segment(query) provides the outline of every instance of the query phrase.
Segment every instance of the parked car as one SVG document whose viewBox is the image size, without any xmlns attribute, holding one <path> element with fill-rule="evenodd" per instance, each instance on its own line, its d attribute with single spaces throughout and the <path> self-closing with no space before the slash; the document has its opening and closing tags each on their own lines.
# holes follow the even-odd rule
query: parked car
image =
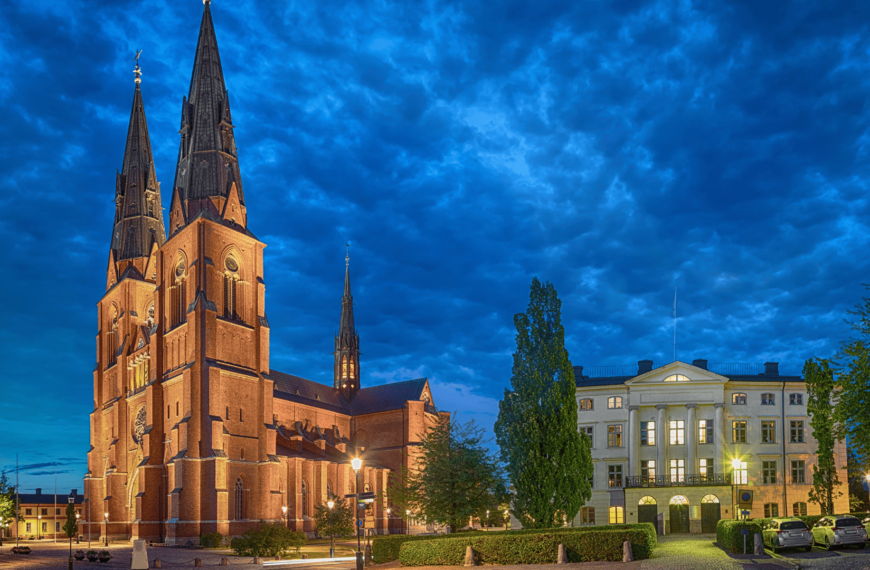
<svg viewBox="0 0 870 570">
<path fill-rule="evenodd" d="M 863 549 L 868 536 L 865 527 L 858 518 L 848 515 L 840 516 L 826 516 L 817 521 L 812 530 L 814 542 L 823 545 L 828 549 L 838 546 L 853 544 Z"/>
<path fill-rule="evenodd" d="M 768 522 L 762 532 L 763 543 L 775 553 L 780 549 L 785 548 L 803 548 L 807 551 L 812 550 L 813 542 L 813 536 L 807 526 L 802 520 L 792 517 L 786 518 L 774 518 Z"/>
</svg>

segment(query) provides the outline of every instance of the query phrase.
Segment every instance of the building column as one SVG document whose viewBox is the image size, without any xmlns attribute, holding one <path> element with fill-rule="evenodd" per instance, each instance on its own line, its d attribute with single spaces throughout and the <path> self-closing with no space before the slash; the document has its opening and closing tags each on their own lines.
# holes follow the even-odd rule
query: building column
<svg viewBox="0 0 870 570">
<path fill-rule="evenodd" d="M 686 404 L 687 412 L 687 416 L 686 431 L 685 435 L 686 439 L 687 459 L 686 472 L 687 476 L 697 474 L 696 463 L 696 427 L 697 423 L 696 418 L 696 414 L 697 404 Z"/>
<path fill-rule="evenodd" d="M 657 476 L 668 476 L 667 455 L 666 449 L 667 443 L 667 413 L 668 405 L 664 404 L 660 404 L 656 406 L 657 414 L 656 430 L 657 439 L 656 443 L 657 447 L 657 453 L 656 470 Z"/>
<path fill-rule="evenodd" d="M 715 413 L 714 430 L 715 444 L 714 473 L 727 473 L 727 468 L 725 464 L 724 457 L 725 429 L 723 420 L 725 403 L 714 403 Z"/>
<path fill-rule="evenodd" d="M 639 453 L 640 449 L 639 420 L 638 416 L 639 406 L 629 406 L 629 444 L 630 442 L 629 457 L 630 471 L 631 476 L 640 477 L 640 472 Z"/>
</svg>

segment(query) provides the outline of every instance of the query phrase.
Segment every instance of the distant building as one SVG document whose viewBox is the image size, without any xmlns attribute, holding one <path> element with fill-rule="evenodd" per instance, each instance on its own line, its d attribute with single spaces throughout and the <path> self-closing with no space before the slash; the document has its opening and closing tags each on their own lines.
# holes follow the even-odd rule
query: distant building
<svg viewBox="0 0 870 570">
<path fill-rule="evenodd" d="M 35 539 L 68 539 L 62 529 L 66 522 L 66 511 L 69 499 L 73 499 L 77 514 L 82 515 L 82 504 L 85 496 L 78 494 L 77 489 L 73 489 L 69 494 L 43 494 L 42 489 L 37 488 L 35 494 L 27 494 L 13 495 L 13 501 L 18 501 L 20 506 L 19 512 L 22 518 L 16 526 L 13 522 L 4 535 L 9 538 L 18 538 L 22 540 Z M 80 534 L 84 533 L 80 525 Z"/>
<path fill-rule="evenodd" d="M 90 416 L 91 438 L 85 480 L 84 533 L 113 540 L 145 539 L 172 544 L 197 543 L 201 534 L 215 532 L 235 537 L 265 521 L 286 524 L 293 529 L 313 534 L 315 506 L 332 497 L 366 490 L 383 495 L 390 476 L 411 465 L 426 428 L 450 418 L 437 410 L 426 378 L 363 389 L 358 336 L 355 329 L 348 263 L 346 269 L 341 316 L 332 354 L 324 353 L 324 368 L 333 367 L 334 385 L 327 386 L 270 368 L 270 323 L 266 313 L 264 247 L 249 227 L 230 107 L 209 2 L 205 0 L 189 93 L 182 102 L 179 156 L 169 211 L 169 236 L 165 232 L 160 185 L 156 177 L 137 64 L 134 96 L 122 166 L 114 188 L 115 218 L 107 261 L 106 290 L 97 304 L 96 362 L 93 372 L 93 410 Z M 363 526 L 376 534 L 408 531 L 397 512 L 387 513 L 390 498 L 367 509 Z M 355 455 L 364 459 L 358 486 L 349 460 Z"/>
<path fill-rule="evenodd" d="M 574 525 L 654 522 L 661 533 L 714 532 L 718 518 L 735 518 L 736 493 L 743 489 L 754 491 L 750 518 L 821 513 L 818 505 L 808 502 L 817 445 L 809 425 L 805 380 L 799 376 L 779 376 L 778 363 L 759 365 L 708 365 L 707 360 L 695 360 L 690 364 L 678 361 L 654 369 L 652 361 L 642 360 L 636 368 L 602 367 L 584 372 L 583 367 L 575 367 L 578 430 L 591 436 L 594 467 L 592 498 L 574 520 Z M 835 447 L 843 495 L 835 500 L 836 513 L 848 512 L 845 441 Z"/>
</svg>

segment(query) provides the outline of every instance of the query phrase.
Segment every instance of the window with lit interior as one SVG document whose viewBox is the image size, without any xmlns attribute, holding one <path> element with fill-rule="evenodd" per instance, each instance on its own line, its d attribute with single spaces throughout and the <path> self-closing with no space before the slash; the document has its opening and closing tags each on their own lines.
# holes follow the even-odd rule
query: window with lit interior
<svg viewBox="0 0 870 570">
<path fill-rule="evenodd" d="M 665 378 L 663 382 L 689 382 L 689 380 L 686 376 L 677 374 L 673 375 L 671 375 Z"/>
<path fill-rule="evenodd" d="M 623 398 L 618 396 L 616 397 L 609 397 L 608 400 L 608 406 L 607 404 L 608 409 L 621 409 L 623 404 Z"/>
</svg>

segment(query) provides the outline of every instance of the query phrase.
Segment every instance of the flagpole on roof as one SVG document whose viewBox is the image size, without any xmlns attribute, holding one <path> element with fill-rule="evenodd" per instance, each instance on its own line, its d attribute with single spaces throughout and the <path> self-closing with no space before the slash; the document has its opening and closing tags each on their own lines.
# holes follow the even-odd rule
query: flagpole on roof
<svg viewBox="0 0 870 570">
<path fill-rule="evenodd" d="M 673 325 L 674 333 L 674 342 L 673 340 L 674 348 L 674 363 L 677 359 L 676 354 L 676 336 L 677 314 L 677 286 L 675 283 L 675 294 L 673 308 L 673 317 L 674 321 Z"/>
</svg>

